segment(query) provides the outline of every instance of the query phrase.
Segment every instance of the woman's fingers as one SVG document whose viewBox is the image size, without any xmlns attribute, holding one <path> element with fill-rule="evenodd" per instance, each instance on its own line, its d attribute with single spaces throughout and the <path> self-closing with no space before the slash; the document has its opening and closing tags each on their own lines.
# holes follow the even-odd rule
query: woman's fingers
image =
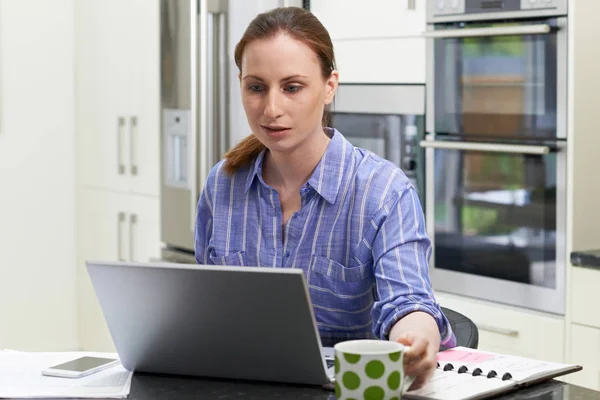
<svg viewBox="0 0 600 400">
<path fill-rule="evenodd" d="M 411 348 L 404 354 L 404 371 L 407 376 L 417 377 L 411 388 L 414 389 L 421 387 L 430 379 L 437 365 L 436 360 L 436 354 L 435 350 L 430 348 L 428 340 L 418 336 L 411 332 L 405 332 L 397 341 Z"/>
</svg>

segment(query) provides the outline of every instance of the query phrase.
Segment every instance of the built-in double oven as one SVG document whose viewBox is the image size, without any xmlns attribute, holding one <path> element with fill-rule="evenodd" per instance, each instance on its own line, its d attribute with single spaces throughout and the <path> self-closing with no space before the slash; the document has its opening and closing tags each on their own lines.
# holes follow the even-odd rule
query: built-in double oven
<svg viewBox="0 0 600 400">
<path fill-rule="evenodd" d="M 427 226 L 434 244 L 432 282 L 437 290 L 559 314 L 565 310 L 566 228 L 567 100 L 567 0 L 427 0 L 427 68 L 426 137 L 420 144 L 426 151 Z"/>
</svg>

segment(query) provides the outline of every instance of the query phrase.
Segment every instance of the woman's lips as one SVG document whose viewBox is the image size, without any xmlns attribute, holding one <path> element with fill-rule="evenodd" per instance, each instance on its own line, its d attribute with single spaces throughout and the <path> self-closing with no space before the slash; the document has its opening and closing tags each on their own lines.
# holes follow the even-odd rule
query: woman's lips
<svg viewBox="0 0 600 400">
<path fill-rule="evenodd" d="M 291 129 L 287 127 L 273 126 L 269 126 L 261 125 L 261 127 L 264 133 L 268 136 L 272 138 L 281 138 L 289 133 Z"/>
</svg>

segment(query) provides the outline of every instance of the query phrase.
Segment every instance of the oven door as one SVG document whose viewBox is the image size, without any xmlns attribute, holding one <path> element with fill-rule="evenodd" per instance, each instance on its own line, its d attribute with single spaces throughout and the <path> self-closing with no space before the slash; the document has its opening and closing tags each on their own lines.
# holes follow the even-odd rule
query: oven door
<svg viewBox="0 0 600 400">
<path fill-rule="evenodd" d="M 432 278 L 434 289 L 559 314 L 564 314 L 565 277 L 566 181 L 566 154 L 564 141 L 557 141 L 536 145 L 522 145 L 441 140 L 429 140 L 421 143 L 427 150 L 427 181 L 433 187 L 427 187 L 427 202 L 434 205 L 428 211 L 429 232 L 434 244 Z"/>
<path fill-rule="evenodd" d="M 521 139 L 526 138 L 549 139 L 566 138 L 566 71 L 567 57 L 566 18 L 545 19 L 521 21 L 447 23 L 430 25 L 425 35 L 430 38 L 427 51 L 428 67 L 427 132 L 448 135 L 458 134 L 499 139 Z"/>
</svg>

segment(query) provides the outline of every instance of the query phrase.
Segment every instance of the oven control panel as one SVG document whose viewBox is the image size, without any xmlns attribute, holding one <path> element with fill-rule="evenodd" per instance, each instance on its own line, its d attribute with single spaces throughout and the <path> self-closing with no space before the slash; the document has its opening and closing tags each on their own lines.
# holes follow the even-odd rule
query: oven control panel
<svg viewBox="0 0 600 400">
<path fill-rule="evenodd" d="M 465 0 L 433 0 L 434 5 L 433 9 L 435 14 L 439 15 L 440 14 L 465 14 Z"/>
<path fill-rule="evenodd" d="M 552 8 L 556 8 L 559 2 L 560 4 L 561 2 L 562 1 L 552 0 L 521 0 L 521 9 L 537 9 Z"/>
<path fill-rule="evenodd" d="M 488 15 L 500 13 L 525 13 L 534 11 L 556 12 L 560 14 L 566 13 L 567 7 L 567 0 L 427 0 L 427 13 L 428 21 L 437 17 L 442 17 L 476 15 Z"/>
</svg>

